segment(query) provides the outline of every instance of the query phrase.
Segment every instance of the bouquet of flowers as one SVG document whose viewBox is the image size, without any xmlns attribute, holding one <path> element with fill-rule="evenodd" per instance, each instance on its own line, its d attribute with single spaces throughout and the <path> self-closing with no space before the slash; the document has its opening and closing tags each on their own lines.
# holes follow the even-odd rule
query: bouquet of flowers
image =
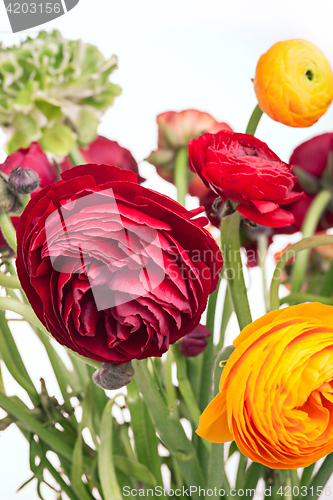
<svg viewBox="0 0 333 500">
<path fill-rule="evenodd" d="M 333 98 L 333 74 L 325 55 L 309 41 L 291 40 L 277 43 L 259 58 L 253 83 L 258 102 L 244 134 L 198 110 L 162 113 L 158 117 L 158 148 L 147 157 L 162 178 L 177 185 L 177 201 L 146 187 L 131 153 L 116 142 L 96 134 L 99 120 L 121 89 L 108 80 L 118 61 L 114 55 L 107 61 L 95 46 L 63 39 L 59 32 L 42 32 L 34 39 L 27 38 L 19 47 L 0 49 L 0 125 L 8 136 L 6 161 L 0 166 L 1 285 L 0 308 L 0 357 L 4 365 L 29 398 L 29 405 L 17 396 L 9 396 L 0 376 L 0 406 L 6 415 L 0 420 L 1 431 L 14 423 L 29 443 L 32 480 L 36 479 L 38 496 L 42 499 L 45 485 L 55 490 L 57 499 L 84 500 L 119 500 L 126 497 L 210 498 L 239 497 L 253 498 L 261 484 L 263 496 L 318 498 L 333 471 L 333 277 L 332 246 L 333 132 L 318 136 L 297 147 L 287 164 L 254 135 L 262 114 L 291 127 L 309 127 L 325 113 Z M 50 395 L 44 378 L 37 388 L 23 361 L 12 333 L 12 318 L 5 311 L 19 315 L 19 320 L 28 323 L 45 348 L 63 399 Z M 261 266 L 266 314 L 253 322 L 243 270 L 255 266 Z M 272 281 L 267 283 L 265 256 L 275 234 L 302 232 L 302 238 L 278 254 Z M 225 345 L 224 335 L 234 311 L 241 331 L 232 345 Z M 238 466 L 231 480 L 224 469 L 231 456 L 239 455 Z M 187 193 L 199 200 L 197 208 L 189 210 L 184 206 Z M 285 297 L 280 298 L 282 279 Z M 206 324 L 199 323 L 205 312 Z"/>
</svg>

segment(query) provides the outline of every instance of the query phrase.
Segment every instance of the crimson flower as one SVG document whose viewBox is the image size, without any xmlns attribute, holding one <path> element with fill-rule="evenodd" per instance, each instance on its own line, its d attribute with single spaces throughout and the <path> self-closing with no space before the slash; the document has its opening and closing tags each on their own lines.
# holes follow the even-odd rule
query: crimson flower
<svg viewBox="0 0 333 500">
<path fill-rule="evenodd" d="M 310 206 L 316 195 L 320 190 L 325 189 L 332 190 L 333 184 L 333 133 L 326 133 L 315 137 L 301 144 L 293 151 L 289 162 L 293 168 L 293 172 L 297 177 L 297 182 L 294 190 L 306 192 L 307 200 L 300 200 L 285 208 L 291 211 L 295 218 L 295 222 L 286 232 L 290 233 L 299 231 L 302 226 L 304 218 Z M 322 216 L 315 231 L 327 230 L 333 226 L 333 205 L 330 203 Z"/>
<path fill-rule="evenodd" d="M 10 172 L 17 167 L 25 168 L 33 170 L 37 173 L 40 179 L 39 187 L 31 193 L 32 197 L 44 187 L 57 181 L 58 175 L 56 165 L 50 162 L 40 146 L 37 142 L 31 144 L 29 148 L 22 148 L 14 152 L 8 156 L 3 164 L 0 164 L 0 171 L 9 176 Z M 7 243 L 0 230 L 0 248 L 4 248 L 7 247 Z M 18 225 L 18 217 L 12 217 L 11 219 L 15 227 Z"/>
<path fill-rule="evenodd" d="M 291 172 L 291 166 L 283 162 L 270 150 L 266 144 L 251 135 L 222 131 L 215 134 L 205 134 L 189 142 L 189 160 L 191 170 L 199 175 L 203 182 L 225 201 L 228 199 L 238 204 L 235 209 L 247 219 L 261 225 L 272 227 L 281 227 L 291 225 L 294 221 L 294 217 L 290 212 L 283 210 L 280 206 L 305 198 L 304 193 L 292 191 L 297 179 Z"/>
<path fill-rule="evenodd" d="M 195 218 L 203 209 L 188 211 L 172 199 L 137 184 L 135 174 L 112 166 L 88 164 L 72 168 L 62 174 L 62 180 L 44 189 L 31 200 L 20 218 L 17 234 L 18 243 L 17 262 L 18 275 L 24 290 L 38 317 L 58 342 L 87 357 L 107 363 L 119 364 L 152 356 L 160 356 L 175 342 L 196 327 L 205 308 L 209 294 L 216 288 L 222 264 L 221 252 L 211 235 L 203 227 L 207 221 L 205 217 Z"/>
<path fill-rule="evenodd" d="M 145 180 L 139 174 L 138 169 L 138 165 L 136 161 L 129 150 L 119 145 L 116 141 L 112 141 L 104 136 L 98 136 L 88 145 L 79 149 L 86 163 L 110 165 L 116 166 L 124 170 L 130 170 L 137 174 L 139 184 Z M 61 170 L 65 171 L 73 167 L 70 160 L 66 157 L 61 164 Z"/>
</svg>

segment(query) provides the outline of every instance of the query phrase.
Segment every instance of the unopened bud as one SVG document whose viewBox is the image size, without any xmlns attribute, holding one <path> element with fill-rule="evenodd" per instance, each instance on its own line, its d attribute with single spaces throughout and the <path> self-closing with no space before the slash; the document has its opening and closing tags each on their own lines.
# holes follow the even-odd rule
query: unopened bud
<svg viewBox="0 0 333 500">
<path fill-rule="evenodd" d="M 8 212 L 14 207 L 16 200 L 16 195 L 9 187 L 5 179 L 1 176 L 0 177 L 0 213 Z"/>
<path fill-rule="evenodd" d="M 207 346 L 207 342 L 206 338 L 211 337 L 211 332 L 206 326 L 199 324 L 193 331 L 186 335 L 179 341 L 178 346 L 180 352 L 183 356 L 188 357 L 194 357 L 199 355 L 205 350 Z"/>
<path fill-rule="evenodd" d="M 38 174 L 34 170 L 25 168 L 15 167 L 10 173 L 8 182 L 11 189 L 15 192 L 19 194 L 28 194 L 34 191 L 38 187 L 40 180 Z"/>
<path fill-rule="evenodd" d="M 105 390 L 112 390 L 119 389 L 126 385 L 130 383 L 131 379 L 134 374 L 134 370 L 130 362 L 119 365 L 111 364 L 102 363 L 104 364 L 93 374 L 93 381 L 100 387 Z"/>
</svg>

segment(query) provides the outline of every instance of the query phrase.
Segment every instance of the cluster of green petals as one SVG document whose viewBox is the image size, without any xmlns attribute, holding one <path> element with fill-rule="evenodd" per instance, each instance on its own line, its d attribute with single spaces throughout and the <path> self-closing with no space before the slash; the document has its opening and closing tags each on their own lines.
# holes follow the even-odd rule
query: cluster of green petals
<svg viewBox="0 0 333 500">
<path fill-rule="evenodd" d="M 113 103 L 114 97 L 120 94 L 121 88 L 109 81 L 110 74 L 117 68 L 117 56 L 106 59 L 96 46 L 77 40 L 67 40 L 56 30 L 50 33 L 42 30 L 35 39 L 29 37 L 19 46 L 4 48 L 0 41 L 0 125 L 9 138 L 7 145 L 8 154 L 22 147 L 27 147 L 34 141 L 38 141 L 45 151 L 60 157 L 67 155 L 76 142 L 83 146 L 91 142 L 96 136 L 97 126 L 104 111 Z"/>
</svg>

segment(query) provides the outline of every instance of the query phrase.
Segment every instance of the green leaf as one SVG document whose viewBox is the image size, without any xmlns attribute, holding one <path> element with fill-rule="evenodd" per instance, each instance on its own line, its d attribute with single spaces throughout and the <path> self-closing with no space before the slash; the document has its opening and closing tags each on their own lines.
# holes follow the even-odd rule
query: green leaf
<svg viewBox="0 0 333 500">
<path fill-rule="evenodd" d="M 4 362 L 9 372 L 22 388 L 25 389 L 34 404 L 39 405 L 40 401 L 38 393 L 32 382 L 24 365 L 9 328 L 4 313 L 0 310 L 0 355 Z"/>
<path fill-rule="evenodd" d="M 53 127 L 49 128 L 43 129 L 43 135 L 39 141 L 40 144 L 45 152 L 49 152 L 59 157 L 67 156 L 70 151 L 75 143 L 77 136 L 70 128 L 65 125 L 56 123 Z"/>
<path fill-rule="evenodd" d="M 146 466 L 140 463 L 122 456 L 117 455 L 113 457 L 114 462 L 116 467 L 126 474 L 129 475 L 137 480 L 142 482 L 146 484 L 155 486 L 157 484 L 156 480 L 154 476 Z"/>
<path fill-rule="evenodd" d="M 49 122 L 52 122 L 61 118 L 62 116 L 61 106 L 53 103 L 45 99 L 38 98 L 35 102 L 38 109 L 45 115 Z"/>
<path fill-rule="evenodd" d="M 127 395 L 126 400 L 131 416 L 131 425 L 134 436 L 135 448 L 139 462 L 145 464 L 153 473 L 158 484 L 163 485 L 161 473 L 161 460 L 158 451 L 158 441 L 154 427 L 145 403 L 139 393 L 134 377 L 133 377 L 130 383 L 127 387 Z"/>
<path fill-rule="evenodd" d="M 113 402 L 111 399 L 107 404 L 103 412 L 101 423 L 100 436 L 100 443 L 98 451 L 98 467 L 101 484 L 104 497 L 104 500 L 122 500 L 122 494 L 116 478 L 115 467 L 114 458 L 112 452 L 112 431 L 113 427 L 112 422 L 113 417 L 111 413 Z"/>
<path fill-rule="evenodd" d="M 31 80 L 30 79 L 18 93 L 16 97 L 13 101 L 13 107 L 18 110 L 22 110 L 29 109 L 32 107 L 33 103 L 33 95 L 35 91 L 36 85 L 34 81 Z"/>
<path fill-rule="evenodd" d="M 38 139 L 40 136 L 36 121 L 29 115 L 26 115 L 22 113 L 17 113 L 13 121 L 13 124 L 17 131 L 13 135 L 11 139 L 7 145 L 7 151 L 9 155 L 20 148 L 29 146 L 31 142 Z"/>
<path fill-rule="evenodd" d="M 93 500 L 94 497 L 88 492 L 82 480 L 83 458 L 82 444 L 82 440 L 81 433 L 79 433 L 74 447 L 73 455 L 72 460 L 71 481 L 73 488 L 75 492 L 80 498 L 80 500 Z"/>
</svg>

